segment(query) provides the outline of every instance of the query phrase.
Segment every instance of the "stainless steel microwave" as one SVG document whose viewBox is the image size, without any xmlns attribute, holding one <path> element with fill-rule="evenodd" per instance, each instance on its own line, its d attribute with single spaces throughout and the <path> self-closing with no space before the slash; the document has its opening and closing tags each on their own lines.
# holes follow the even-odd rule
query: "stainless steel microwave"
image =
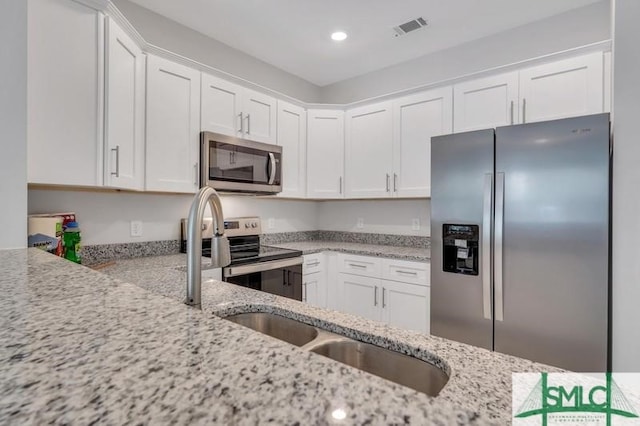
<svg viewBox="0 0 640 426">
<path fill-rule="evenodd" d="M 230 136 L 209 132 L 201 132 L 201 163 L 200 186 L 209 186 L 221 192 L 236 192 L 262 194 L 275 194 L 281 192 L 282 188 L 281 178 L 282 162 L 282 147 L 274 145 L 256 142 Z"/>
</svg>

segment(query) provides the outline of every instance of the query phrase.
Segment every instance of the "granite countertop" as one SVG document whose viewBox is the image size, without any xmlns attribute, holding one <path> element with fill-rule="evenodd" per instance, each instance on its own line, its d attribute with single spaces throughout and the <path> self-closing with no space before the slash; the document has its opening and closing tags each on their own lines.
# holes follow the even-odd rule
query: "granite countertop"
<svg viewBox="0 0 640 426">
<path fill-rule="evenodd" d="M 361 255 L 381 257 L 421 262 L 430 261 L 431 252 L 429 248 L 420 248 L 397 246 L 343 242 L 333 241 L 312 240 L 308 241 L 277 243 L 268 244 L 273 246 L 292 249 L 301 251 L 305 254 L 310 254 L 325 251 L 331 251 Z"/>
<path fill-rule="evenodd" d="M 185 291 L 184 254 L 120 261 L 100 273 L 34 249 L 0 251 L 0 358 L 0 424 L 11 423 L 106 423 L 253 424 L 270 422 L 293 424 L 503 424 L 510 418 L 511 371 L 554 371 L 550 367 L 437 338 L 401 330 L 367 320 L 213 280 L 203 282 L 203 312 L 181 304 Z M 451 379 L 435 399 L 216 317 L 251 311 L 275 312 L 354 337 L 388 347 L 434 362 L 449 371 Z M 344 421 L 335 420 L 330 414 L 340 408 L 348 415 Z"/>
</svg>

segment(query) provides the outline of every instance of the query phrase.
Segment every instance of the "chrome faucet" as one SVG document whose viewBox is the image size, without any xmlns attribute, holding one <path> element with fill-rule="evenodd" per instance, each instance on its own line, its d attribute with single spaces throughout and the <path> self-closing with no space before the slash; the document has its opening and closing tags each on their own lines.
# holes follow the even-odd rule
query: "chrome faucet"
<svg viewBox="0 0 640 426">
<path fill-rule="evenodd" d="M 204 186 L 195 196 L 190 209 L 187 222 L 187 294 L 185 304 L 201 309 L 202 242 L 202 231 L 204 212 L 208 202 L 213 216 L 213 234 L 211 246 L 211 265 L 205 265 L 205 269 L 228 266 L 230 262 L 230 252 L 228 240 L 224 234 L 224 221 L 221 200 L 217 193 L 212 187 Z"/>
</svg>

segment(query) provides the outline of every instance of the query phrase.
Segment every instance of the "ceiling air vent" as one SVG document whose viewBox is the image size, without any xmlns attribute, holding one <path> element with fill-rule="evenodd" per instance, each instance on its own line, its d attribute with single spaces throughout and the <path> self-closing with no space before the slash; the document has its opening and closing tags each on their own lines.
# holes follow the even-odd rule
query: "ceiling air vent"
<svg viewBox="0 0 640 426">
<path fill-rule="evenodd" d="M 424 18 L 420 17 L 407 22 L 406 22 L 395 27 L 393 27 L 396 37 L 400 36 L 427 26 L 428 24 Z"/>
</svg>

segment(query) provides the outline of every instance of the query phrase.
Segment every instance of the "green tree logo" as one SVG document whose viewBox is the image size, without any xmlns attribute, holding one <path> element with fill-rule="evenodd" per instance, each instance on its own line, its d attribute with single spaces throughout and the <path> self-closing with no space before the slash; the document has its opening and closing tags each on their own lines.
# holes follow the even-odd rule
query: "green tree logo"
<svg viewBox="0 0 640 426">
<path fill-rule="evenodd" d="M 589 386 L 580 385 L 568 386 L 550 386 L 548 382 L 548 373 L 541 373 L 541 377 L 528 396 L 518 409 L 515 415 L 516 418 L 525 418 L 539 415 L 542 416 L 542 426 L 547 426 L 549 414 L 572 413 L 591 413 L 604 414 L 606 419 L 606 425 L 611 426 L 613 416 L 619 416 L 629 418 L 638 418 L 638 415 L 629 401 L 612 378 L 611 373 L 606 373 L 606 384 Z"/>
</svg>

